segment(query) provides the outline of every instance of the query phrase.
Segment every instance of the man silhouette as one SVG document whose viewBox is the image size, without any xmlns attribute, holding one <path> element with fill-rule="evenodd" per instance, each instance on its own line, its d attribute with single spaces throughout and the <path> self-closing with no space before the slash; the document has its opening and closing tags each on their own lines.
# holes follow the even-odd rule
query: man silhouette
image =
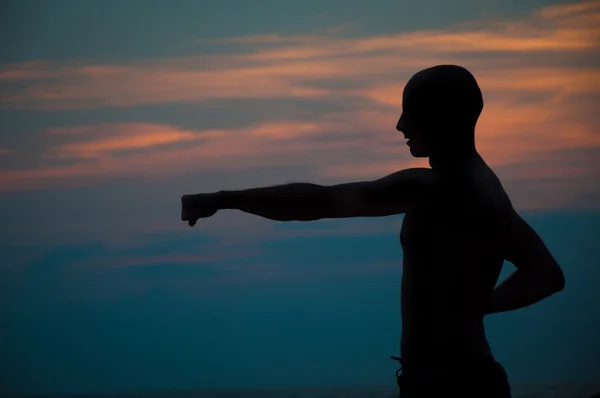
<svg viewBox="0 0 600 398">
<path fill-rule="evenodd" d="M 526 307 L 564 288 L 564 277 L 561 269 L 538 235 L 515 211 L 499 180 L 475 149 L 474 134 L 476 123 L 483 108 L 483 98 L 475 78 L 465 68 L 453 65 L 440 65 L 420 71 L 409 80 L 403 92 L 402 114 L 396 128 L 403 133 L 413 157 L 429 157 L 430 168 L 414 168 L 402 170 L 377 180 L 327 186 L 299 183 L 237 191 L 223 191 L 207 194 L 183 195 L 182 200 L 182 220 L 194 226 L 198 219 L 212 216 L 220 209 L 236 209 L 276 221 L 309 221 L 329 218 L 374 217 L 405 213 L 400 235 L 403 252 L 403 270 L 401 293 L 402 332 L 400 348 L 402 369 L 397 379 L 401 397 L 427 397 L 450 396 L 489 398 L 511 397 L 506 371 L 493 357 L 485 335 L 483 319 L 484 315 Z M 505 259 L 516 267 L 516 271 L 496 288 L 496 283 Z"/>
</svg>

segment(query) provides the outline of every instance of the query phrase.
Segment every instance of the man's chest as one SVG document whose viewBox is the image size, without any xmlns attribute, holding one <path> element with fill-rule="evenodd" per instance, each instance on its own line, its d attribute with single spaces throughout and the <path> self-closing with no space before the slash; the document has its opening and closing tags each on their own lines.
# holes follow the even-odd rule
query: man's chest
<svg viewBox="0 0 600 398">
<path fill-rule="evenodd" d="M 410 250 L 429 251 L 433 252 L 438 251 L 453 252 L 469 250 L 474 250 L 482 246 L 490 238 L 495 226 L 490 212 L 479 206 L 468 201 L 442 201 L 438 199 L 433 199 L 415 207 L 405 214 L 400 232 L 400 243 L 405 251 Z"/>
<path fill-rule="evenodd" d="M 404 249 L 421 246 L 430 246 L 434 244 L 443 242 L 444 238 L 448 238 L 448 235 L 457 221 L 455 217 L 440 205 L 431 200 L 430 202 L 421 204 L 415 207 L 405 214 L 400 232 L 400 242 Z"/>
</svg>

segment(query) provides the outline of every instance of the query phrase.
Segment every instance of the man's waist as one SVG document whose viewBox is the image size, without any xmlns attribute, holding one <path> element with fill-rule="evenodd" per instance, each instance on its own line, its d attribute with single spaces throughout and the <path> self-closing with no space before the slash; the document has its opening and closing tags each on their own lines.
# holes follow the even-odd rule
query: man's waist
<svg viewBox="0 0 600 398">
<path fill-rule="evenodd" d="M 479 347 L 487 345 L 487 341 L 483 322 L 466 325 L 454 325 L 450 326 L 425 324 L 423 323 L 412 322 L 403 327 L 402 336 L 402 344 L 434 346 L 439 346 L 440 349 L 456 347 L 457 350 L 464 350 L 470 347 Z"/>
<path fill-rule="evenodd" d="M 462 374 L 467 374 L 476 375 L 480 373 L 485 374 L 490 372 L 497 365 L 494 356 L 490 353 L 472 353 L 441 352 L 431 353 L 416 355 L 403 355 L 401 359 L 401 366 L 398 372 L 414 380 L 438 380 L 453 379 Z"/>
<path fill-rule="evenodd" d="M 478 338 L 466 339 L 447 340 L 437 341 L 433 339 L 422 338 L 418 339 L 406 339 L 403 334 L 401 349 L 401 354 L 403 362 L 416 366 L 425 366 L 430 367 L 434 365 L 442 367 L 457 361 L 465 361 L 475 363 L 488 360 L 493 357 L 488 343 L 484 335 Z"/>
</svg>

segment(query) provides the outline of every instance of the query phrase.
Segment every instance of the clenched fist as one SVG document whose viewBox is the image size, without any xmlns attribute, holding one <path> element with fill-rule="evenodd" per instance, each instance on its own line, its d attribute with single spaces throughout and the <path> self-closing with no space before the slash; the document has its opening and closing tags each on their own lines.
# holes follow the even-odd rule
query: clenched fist
<svg viewBox="0 0 600 398">
<path fill-rule="evenodd" d="M 215 195 L 211 194 L 195 194 L 193 195 L 183 195 L 181 199 L 182 204 L 181 219 L 183 221 L 187 221 L 189 226 L 191 227 L 195 225 L 198 219 L 203 218 L 208 218 L 214 215 L 219 209 L 218 204 L 217 206 Z"/>
</svg>

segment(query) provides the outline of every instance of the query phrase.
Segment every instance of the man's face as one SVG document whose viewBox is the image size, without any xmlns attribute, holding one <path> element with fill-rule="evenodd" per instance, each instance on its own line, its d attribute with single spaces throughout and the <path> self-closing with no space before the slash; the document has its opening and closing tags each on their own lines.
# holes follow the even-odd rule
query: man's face
<svg viewBox="0 0 600 398">
<path fill-rule="evenodd" d="M 420 158 L 429 157 L 431 154 L 431 143 L 432 133 L 431 128 L 432 124 L 427 119 L 427 111 L 409 96 L 406 89 L 403 94 L 402 114 L 397 124 L 396 129 L 404 134 L 412 156 Z"/>
</svg>

